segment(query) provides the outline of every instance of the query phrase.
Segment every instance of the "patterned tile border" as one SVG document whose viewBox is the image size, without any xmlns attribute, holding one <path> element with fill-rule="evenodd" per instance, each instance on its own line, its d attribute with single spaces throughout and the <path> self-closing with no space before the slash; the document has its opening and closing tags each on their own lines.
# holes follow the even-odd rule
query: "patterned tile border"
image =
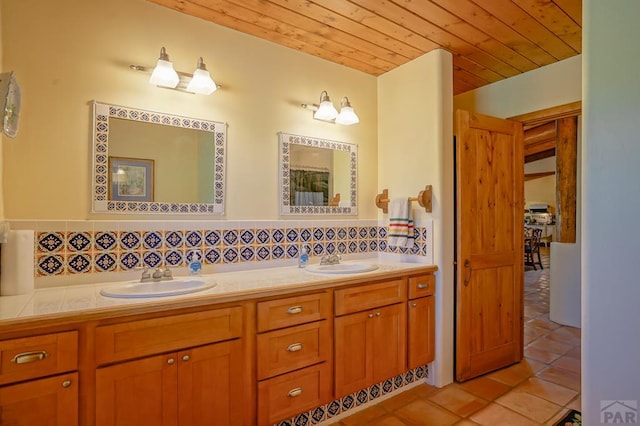
<svg viewBox="0 0 640 426">
<path fill-rule="evenodd" d="M 411 370 L 373 385 L 369 387 L 347 395 L 323 405 L 297 415 L 289 419 L 279 422 L 273 426 L 301 426 L 314 425 L 330 419 L 340 414 L 348 412 L 354 408 L 366 403 L 374 401 L 384 395 L 402 388 L 412 383 L 426 379 L 429 373 L 428 365 L 424 365 Z"/>
<path fill-rule="evenodd" d="M 185 267 L 188 263 L 188 259 L 196 253 L 203 259 L 204 264 L 231 264 L 293 259 L 297 257 L 302 243 L 309 247 L 313 256 L 320 256 L 333 253 L 351 254 L 362 253 L 391 253 L 429 256 L 431 252 L 431 227 L 417 227 L 415 231 L 415 246 L 411 249 L 391 247 L 387 244 L 387 227 L 363 225 L 337 226 L 323 226 L 318 222 L 289 227 L 284 221 L 285 227 L 237 227 L 229 229 L 199 229 L 183 230 L 169 229 L 157 230 L 141 229 L 85 231 L 48 230 L 36 232 L 35 277 L 108 272 L 124 272 L 140 266 L 156 267 L 163 263 L 176 267 Z"/>
</svg>

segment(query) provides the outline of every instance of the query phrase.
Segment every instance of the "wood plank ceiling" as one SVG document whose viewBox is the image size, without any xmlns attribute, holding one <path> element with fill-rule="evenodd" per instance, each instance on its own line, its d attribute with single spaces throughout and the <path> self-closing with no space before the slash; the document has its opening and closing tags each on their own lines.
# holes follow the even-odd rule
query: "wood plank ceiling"
<svg viewBox="0 0 640 426">
<path fill-rule="evenodd" d="M 454 94 L 458 94 L 568 58 L 581 53 L 582 35 L 582 0 L 148 0 L 154 3 L 307 53 L 376 76 L 380 75 L 437 48 L 448 50 L 453 54 Z"/>
</svg>

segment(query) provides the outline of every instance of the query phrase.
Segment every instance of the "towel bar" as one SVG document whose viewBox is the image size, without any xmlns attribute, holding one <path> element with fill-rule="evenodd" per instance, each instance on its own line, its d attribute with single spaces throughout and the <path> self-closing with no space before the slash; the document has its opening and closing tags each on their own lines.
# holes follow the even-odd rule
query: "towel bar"
<svg viewBox="0 0 640 426">
<path fill-rule="evenodd" d="M 425 188 L 419 192 L 417 197 L 409 197 L 408 200 L 414 202 L 412 201 L 417 201 L 420 206 L 424 208 L 426 212 L 432 212 L 432 185 L 425 185 Z M 382 209 L 383 213 L 388 213 L 388 207 L 390 199 L 389 200 L 388 189 L 384 189 L 381 193 L 376 195 L 375 203 L 378 208 Z"/>
</svg>

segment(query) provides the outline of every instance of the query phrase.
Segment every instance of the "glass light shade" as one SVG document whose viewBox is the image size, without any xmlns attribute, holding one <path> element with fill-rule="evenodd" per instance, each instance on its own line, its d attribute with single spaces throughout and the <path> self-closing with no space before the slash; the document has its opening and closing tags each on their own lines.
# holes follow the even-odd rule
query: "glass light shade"
<svg viewBox="0 0 640 426">
<path fill-rule="evenodd" d="M 192 80 L 188 84 L 186 90 L 189 92 L 199 94 L 208 95 L 212 93 L 217 89 L 217 85 L 210 76 L 210 74 L 207 70 L 203 69 L 196 69 L 193 76 Z"/>
<path fill-rule="evenodd" d="M 174 88 L 179 84 L 179 77 L 168 57 L 164 47 L 162 47 L 157 64 L 153 71 L 150 79 L 150 83 L 159 86 Z"/>
<path fill-rule="evenodd" d="M 331 101 L 330 101 L 327 96 L 326 100 L 322 101 L 319 106 L 318 110 L 314 114 L 314 118 L 322 120 L 333 120 L 338 116 L 338 112 L 335 108 Z"/>
<path fill-rule="evenodd" d="M 350 125 L 359 123 L 359 118 L 355 113 L 352 107 L 349 106 L 345 106 L 341 108 L 340 112 L 336 118 L 335 123 L 345 125 Z"/>
</svg>

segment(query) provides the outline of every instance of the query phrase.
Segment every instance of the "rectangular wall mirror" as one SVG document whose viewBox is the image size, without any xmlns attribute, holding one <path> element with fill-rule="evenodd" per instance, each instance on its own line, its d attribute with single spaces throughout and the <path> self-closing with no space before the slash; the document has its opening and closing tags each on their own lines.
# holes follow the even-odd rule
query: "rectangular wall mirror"
<svg viewBox="0 0 640 426">
<path fill-rule="evenodd" d="M 354 144 L 289 134 L 279 133 L 280 210 L 282 214 L 357 214 L 357 146 Z"/>
<path fill-rule="evenodd" d="M 224 214 L 226 130 L 226 124 L 222 123 L 93 102 L 93 212 L 195 214 Z"/>
</svg>

